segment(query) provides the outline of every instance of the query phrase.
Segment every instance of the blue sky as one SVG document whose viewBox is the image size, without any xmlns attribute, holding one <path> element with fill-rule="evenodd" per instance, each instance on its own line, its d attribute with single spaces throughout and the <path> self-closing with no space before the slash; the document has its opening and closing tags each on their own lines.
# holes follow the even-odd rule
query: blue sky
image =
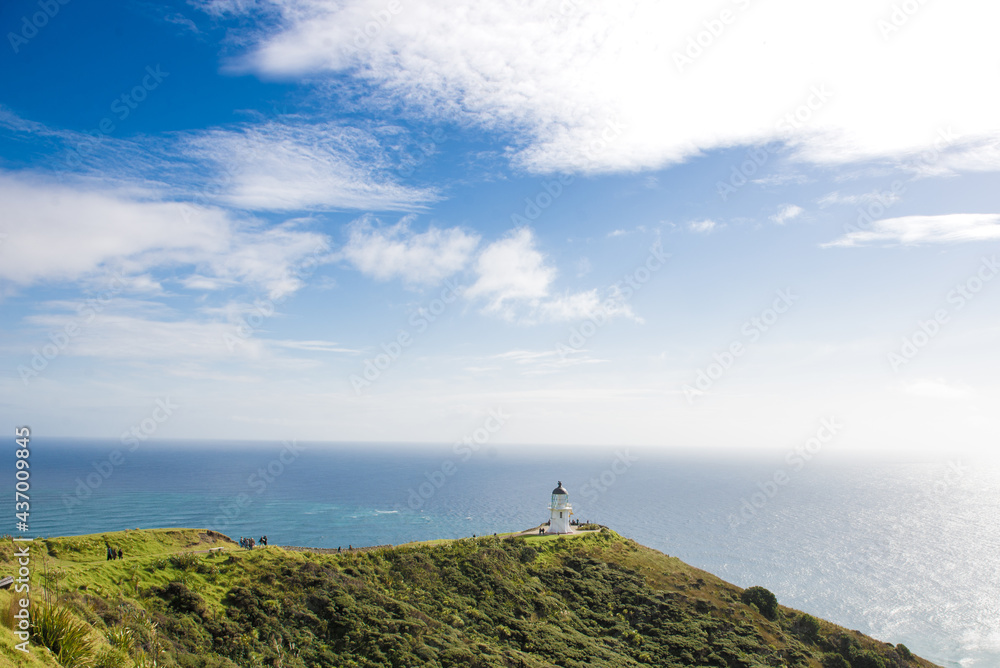
<svg viewBox="0 0 1000 668">
<path fill-rule="evenodd" d="M 496 2 L 478 7 L 407 0 L 325 3 L 308 0 L 225 0 L 164 4 L 13 1 L 0 8 L 0 288 L 3 413 L 8 424 L 31 424 L 37 434 L 113 438 L 145 424 L 145 437 L 453 442 L 479 428 L 494 410 L 511 416 L 491 439 L 509 443 L 784 449 L 814 433 L 824 417 L 843 422 L 836 446 L 846 451 L 985 451 L 996 435 L 1000 234 L 998 48 L 990 31 L 1000 10 L 990 3 L 845 2 L 833 7 L 787 1 L 695 3 Z"/>
</svg>

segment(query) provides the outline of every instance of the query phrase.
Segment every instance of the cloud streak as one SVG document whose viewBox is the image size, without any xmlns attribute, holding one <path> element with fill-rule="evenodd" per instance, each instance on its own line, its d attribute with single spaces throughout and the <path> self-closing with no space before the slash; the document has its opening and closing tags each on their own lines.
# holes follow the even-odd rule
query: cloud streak
<svg viewBox="0 0 1000 668">
<path fill-rule="evenodd" d="M 182 139 L 178 148 L 183 156 L 207 167 L 210 171 L 227 177 L 219 189 L 217 200 L 220 204 L 253 211 L 346 210 L 415 210 L 438 198 L 434 190 L 405 187 L 395 182 L 388 174 L 391 164 L 375 137 L 361 129 L 329 124 L 290 124 L 271 122 L 235 129 L 214 129 Z"/>
<path fill-rule="evenodd" d="M 363 124 L 350 125 L 295 116 L 145 137 L 122 138 L 108 135 L 96 138 L 86 133 L 49 127 L 19 117 L 0 106 L 0 125 L 7 133 L 43 143 L 49 152 L 36 166 L 52 173 L 71 173 L 107 187 L 159 192 L 161 197 L 249 211 L 315 211 L 368 210 L 372 211 L 417 210 L 441 198 L 436 189 L 402 186 L 396 175 L 402 165 L 386 146 L 406 135 L 406 130 L 394 126 L 370 128 Z"/>
<path fill-rule="evenodd" d="M 909 216 L 877 220 L 872 223 L 871 229 L 853 231 L 834 241 L 822 245 L 825 247 L 854 247 L 879 244 L 886 245 L 919 245 L 957 243 L 1000 239 L 1000 214 L 955 214 L 920 216 Z"/>
</svg>

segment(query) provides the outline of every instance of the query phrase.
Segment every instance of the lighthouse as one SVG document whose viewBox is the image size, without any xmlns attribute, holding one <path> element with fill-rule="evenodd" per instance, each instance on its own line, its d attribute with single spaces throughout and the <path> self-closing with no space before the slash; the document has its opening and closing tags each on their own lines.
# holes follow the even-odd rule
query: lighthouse
<svg viewBox="0 0 1000 668">
<path fill-rule="evenodd" d="M 553 491 L 551 496 L 549 525 L 547 529 L 546 533 L 551 534 L 564 534 L 571 533 L 570 518 L 572 514 L 572 507 L 568 499 L 568 493 L 559 480 L 557 487 Z"/>
</svg>

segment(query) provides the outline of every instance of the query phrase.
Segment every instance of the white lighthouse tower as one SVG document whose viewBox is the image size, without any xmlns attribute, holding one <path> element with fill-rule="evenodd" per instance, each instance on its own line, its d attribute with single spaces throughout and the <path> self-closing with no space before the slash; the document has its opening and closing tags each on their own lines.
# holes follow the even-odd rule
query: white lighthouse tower
<svg viewBox="0 0 1000 668">
<path fill-rule="evenodd" d="M 572 507 L 568 499 L 568 492 L 562 485 L 560 480 L 557 487 L 552 492 L 550 507 L 550 518 L 549 525 L 546 531 L 547 534 L 565 534 L 572 533 L 570 522 L 570 517 L 572 514 Z"/>
</svg>

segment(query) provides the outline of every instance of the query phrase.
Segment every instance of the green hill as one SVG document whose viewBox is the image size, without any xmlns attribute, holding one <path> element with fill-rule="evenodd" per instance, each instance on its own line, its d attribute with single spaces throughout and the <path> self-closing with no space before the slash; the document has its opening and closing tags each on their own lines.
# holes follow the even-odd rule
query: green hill
<svg viewBox="0 0 1000 668">
<path fill-rule="evenodd" d="M 33 593 L 37 635 L 62 651 L 61 664 L 34 639 L 30 658 L 13 648 L 17 638 L 9 631 L 0 634 L 0 665 L 33 668 L 167 666 L 184 668 L 263 667 L 286 668 L 395 666 L 460 667 L 704 666 L 735 667 L 794 666 L 867 668 L 933 666 L 907 651 L 773 603 L 770 592 L 757 587 L 746 591 L 607 529 L 567 537 L 509 536 L 434 541 L 340 553 L 276 548 L 242 551 L 229 538 L 207 530 L 147 530 L 50 539 L 33 543 Z M 12 591 L 0 591 L 0 618 L 9 627 L 16 602 Z M 0 545 L 0 576 L 16 571 L 10 540 Z M 124 549 L 125 558 L 107 562 L 105 543 Z"/>
</svg>

